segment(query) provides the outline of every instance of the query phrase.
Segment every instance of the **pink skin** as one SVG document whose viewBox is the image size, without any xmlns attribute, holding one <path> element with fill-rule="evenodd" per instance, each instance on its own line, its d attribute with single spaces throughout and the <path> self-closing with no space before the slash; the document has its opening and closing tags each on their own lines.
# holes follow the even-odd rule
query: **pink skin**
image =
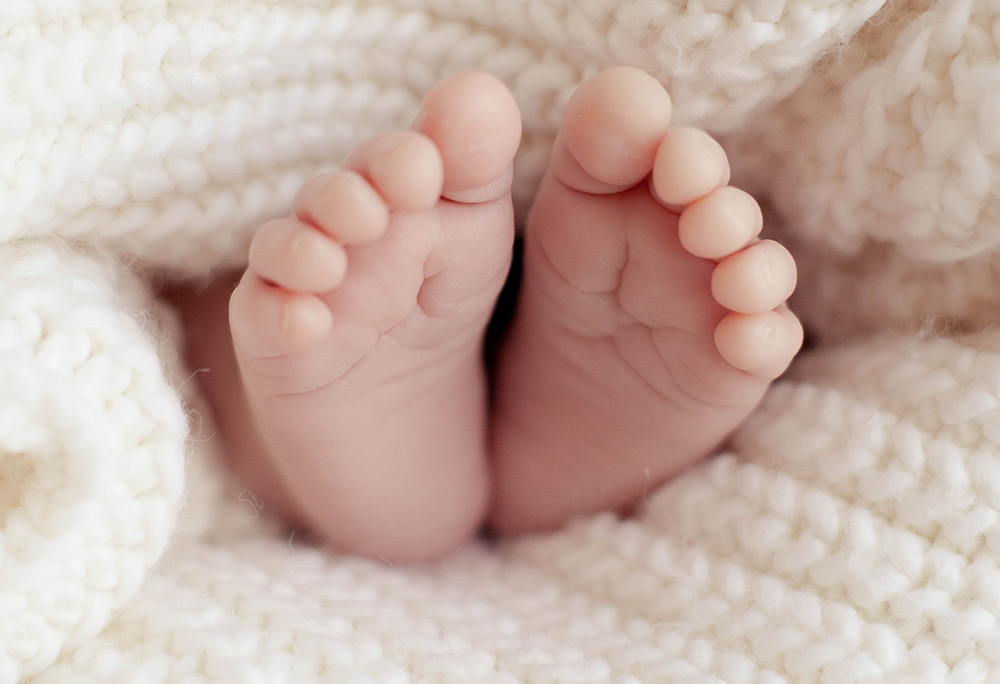
<svg viewBox="0 0 1000 684">
<path fill-rule="evenodd" d="M 369 140 L 349 155 L 342 170 L 312 179 L 295 198 L 295 216 L 264 225 L 251 247 L 249 267 L 231 301 L 229 321 L 250 410 L 267 451 L 264 457 L 284 486 L 300 518 L 340 549 L 393 561 L 417 561 L 439 556 L 482 525 L 489 489 L 486 444 L 485 375 L 479 360 L 483 332 L 509 267 L 514 228 L 510 197 L 511 164 L 521 136 L 517 105 L 499 81 L 470 71 L 446 81 L 430 93 L 413 131 L 389 133 Z"/>
<path fill-rule="evenodd" d="M 607 509 L 627 510 L 652 488 L 712 449 L 755 408 L 771 380 L 781 374 L 801 344 L 801 325 L 783 304 L 795 286 L 795 262 L 778 243 L 756 240 L 762 224 L 759 207 L 746 193 L 727 186 L 729 167 L 723 150 L 708 135 L 692 129 L 668 130 L 671 102 L 660 84 L 640 70 L 615 67 L 583 84 L 569 103 L 548 170 L 526 227 L 524 274 L 518 309 L 499 361 L 493 429 L 495 491 L 491 522 L 505 533 L 554 528 L 575 515 Z"/>
<path fill-rule="evenodd" d="M 229 314 L 234 351 L 221 341 L 230 283 L 176 295 L 191 333 L 190 356 L 198 366 L 212 368 L 206 383 L 234 469 L 257 495 L 343 551 L 401 562 L 435 559 L 466 540 L 486 522 L 505 533 L 552 528 L 581 513 L 630 507 L 648 490 L 717 445 L 754 408 L 771 380 L 783 371 L 801 344 L 801 327 L 784 305 L 795 284 L 795 263 L 780 244 L 757 240 L 761 211 L 749 195 L 728 186 L 728 162 L 718 143 L 694 128 L 669 131 L 670 100 L 656 80 L 634 69 L 616 67 L 585 82 L 569 104 L 549 170 L 527 225 L 524 281 L 516 314 L 497 369 L 496 408 L 488 426 L 485 377 L 479 361 L 483 332 L 508 267 L 514 226 L 510 200 L 511 162 L 520 137 L 519 113 L 509 92 L 491 76 L 468 71 L 443 81 L 430 93 L 412 130 L 377 136 L 351 153 L 340 171 L 318 176 L 302 187 L 291 216 L 262 226 L 251 248 L 248 269 L 232 295 Z"/>
</svg>

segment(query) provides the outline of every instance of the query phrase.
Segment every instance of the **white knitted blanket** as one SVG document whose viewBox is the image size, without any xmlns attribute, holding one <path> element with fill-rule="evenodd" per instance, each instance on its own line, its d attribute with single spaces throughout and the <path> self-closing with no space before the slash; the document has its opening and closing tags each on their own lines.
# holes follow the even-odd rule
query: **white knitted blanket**
<svg viewBox="0 0 1000 684">
<path fill-rule="evenodd" d="M 0 683 L 446 683 L 1000 683 L 1000 331 L 1000 92 L 1000 0 L 0 0 Z M 793 248 L 803 271 L 796 304 L 815 341 L 723 453 L 652 493 L 634 519 L 600 515 L 555 534 L 471 546 L 432 567 L 400 568 L 349 558 L 288 536 L 219 470 L 210 421 L 174 351 L 178 330 L 149 287 L 164 272 L 197 276 L 240 263 L 255 225 L 286 209 L 299 183 L 374 132 L 405 125 L 425 91 L 443 75 L 469 66 L 490 70 L 511 85 L 527 119 L 515 193 L 522 211 L 531 197 L 566 99 L 578 83 L 602 67 L 622 63 L 643 67 L 667 83 L 678 119 L 724 136 L 739 183 L 770 202 L 769 227 Z"/>
</svg>

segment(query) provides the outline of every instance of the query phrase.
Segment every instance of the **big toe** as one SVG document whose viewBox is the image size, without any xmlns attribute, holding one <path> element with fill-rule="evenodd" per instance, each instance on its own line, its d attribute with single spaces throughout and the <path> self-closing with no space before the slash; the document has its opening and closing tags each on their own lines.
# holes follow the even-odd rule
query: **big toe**
<svg viewBox="0 0 1000 684">
<path fill-rule="evenodd" d="M 433 140 L 440 152 L 444 168 L 444 196 L 453 199 L 464 199 L 471 194 L 481 195 L 484 190 L 496 186 L 497 194 L 505 193 L 509 185 L 509 169 L 521 139 L 521 118 L 517 104 L 507 87 L 495 77 L 480 71 L 464 71 L 441 81 L 426 97 L 420 114 L 412 127 Z M 475 202 L 495 198 L 478 196 Z"/>
<path fill-rule="evenodd" d="M 630 67 L 616 67 L 601 72 L 581 85 L 568 103 L 551 161 L 552 171 L 563 183 L 577 190 L 594 193 L 617 192 L 637 184 L 651 172 L 659 146 L 669 127 L 672 107 L 670 97 L 660 83 L 644 71 Z"/>
</svg>

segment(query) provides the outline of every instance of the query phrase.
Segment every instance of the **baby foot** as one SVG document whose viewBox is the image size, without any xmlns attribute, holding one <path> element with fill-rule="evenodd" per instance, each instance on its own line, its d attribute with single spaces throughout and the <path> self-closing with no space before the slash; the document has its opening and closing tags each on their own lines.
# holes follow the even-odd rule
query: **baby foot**
<svg viewBox="0 0 1000 684">
<path fill-rule="evenodd" d="M 719 144 L 695 129 L 667 130 L 671 107 L 668 95 L 651 76 L 629 67 L 607 70 L 581 86 L 569 103 L 548 170 L 526 228 L 524 273 L 518 308 L 500 356 L 493 433 L 497 480 L 492 521 L 499 530 L 514 531 L 553 527 L 578 513 L 629 507 L 652 488 L 720 443 L 756 407 L 770 381 L 783 372 L 802 342 L 801 325 L 783 304 L 795 285 L 795 266 L 789 253 L 777 243 L 755 239 L 761 227 L 760 209 L 748 194 L 726 185 L 730 167 Z"/>
<path fill-rule="evenodd" d="M 252 242 L 249 267 L 231 300 L 230 321 L 245 394 L 271 462 L 260 466 L 273 469 L 305 522 L 341 550 L 403 562 L 434 557 L 467 538 L 481 525 L 489 489 L 485 449 L 485 384 L 480 354 L 483 332 L 510 264 L 513 224 L 510 191 L 512 160 L 520 138 L 520 119 L 514 99 L 500 82 L 484 73 L 464 72 L 441 83 L 428 96 L 412 130 L 373 137 L 349 155 L 341 170 L 315 177 L 297 194 L 293 217 L 265 224 Z"/>
</svg>

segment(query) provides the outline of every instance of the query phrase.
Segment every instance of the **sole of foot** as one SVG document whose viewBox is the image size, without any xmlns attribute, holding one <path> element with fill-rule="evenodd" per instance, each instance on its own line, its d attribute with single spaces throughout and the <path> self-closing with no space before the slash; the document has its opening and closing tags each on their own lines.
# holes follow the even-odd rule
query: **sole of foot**
<svg viewBox="0 0 1000 684">
<path fill-rule="evenodd" d="M 486 385 L 480 357 L 483 333 L 509 267 L 514 230 L 510 195 L 512 160 L 520 139 L 520 116 L 512 96 L 498 80 L 481 72 L 463 72 L 443 81 L 430 92 L 411 130 L 382 134 L 362 144 L 347 157 L 341 169 L 315 177 L 302 188 L 294 202 L 294 215 L 263 225 L 252 243 L 248 268 L 230 301 L 230 323 L 245 396 L 266 452 L 265 461 L 252 466 L 271 470 L 294 502 L 297 516 L 340 550 L 393 561 L 416 561 L 437 557 L 474 534 L 482 522 L 490 489 L 486 449 Z"/>
<path fill-rule="evenodd" d="M 747 193 L 729 186 L 729 165 L 724 151 L 709 135 L 692 128 L 669 129 L 672 102 L 660 83 L 642 71 L 621 66 L 601 73 L 582 85 L 569 101 L 546 175 L 526 227 L 524 274 L 518 307 L 498 364 L 493 437 L 497 479 L 491 522 L 498 530 L 512 532 L 554 528 L 574 516 L 604 509 L 628 510 L 656 485 L 715 448 L 756 406 L 771 381 L 783 372 L 801 345 L 802 327 L 784 303 L 796 285 L 795 264 L 787 250 L 776 242 L 757 239 L 762 222 L 759 206 Z"/>
</svg>

